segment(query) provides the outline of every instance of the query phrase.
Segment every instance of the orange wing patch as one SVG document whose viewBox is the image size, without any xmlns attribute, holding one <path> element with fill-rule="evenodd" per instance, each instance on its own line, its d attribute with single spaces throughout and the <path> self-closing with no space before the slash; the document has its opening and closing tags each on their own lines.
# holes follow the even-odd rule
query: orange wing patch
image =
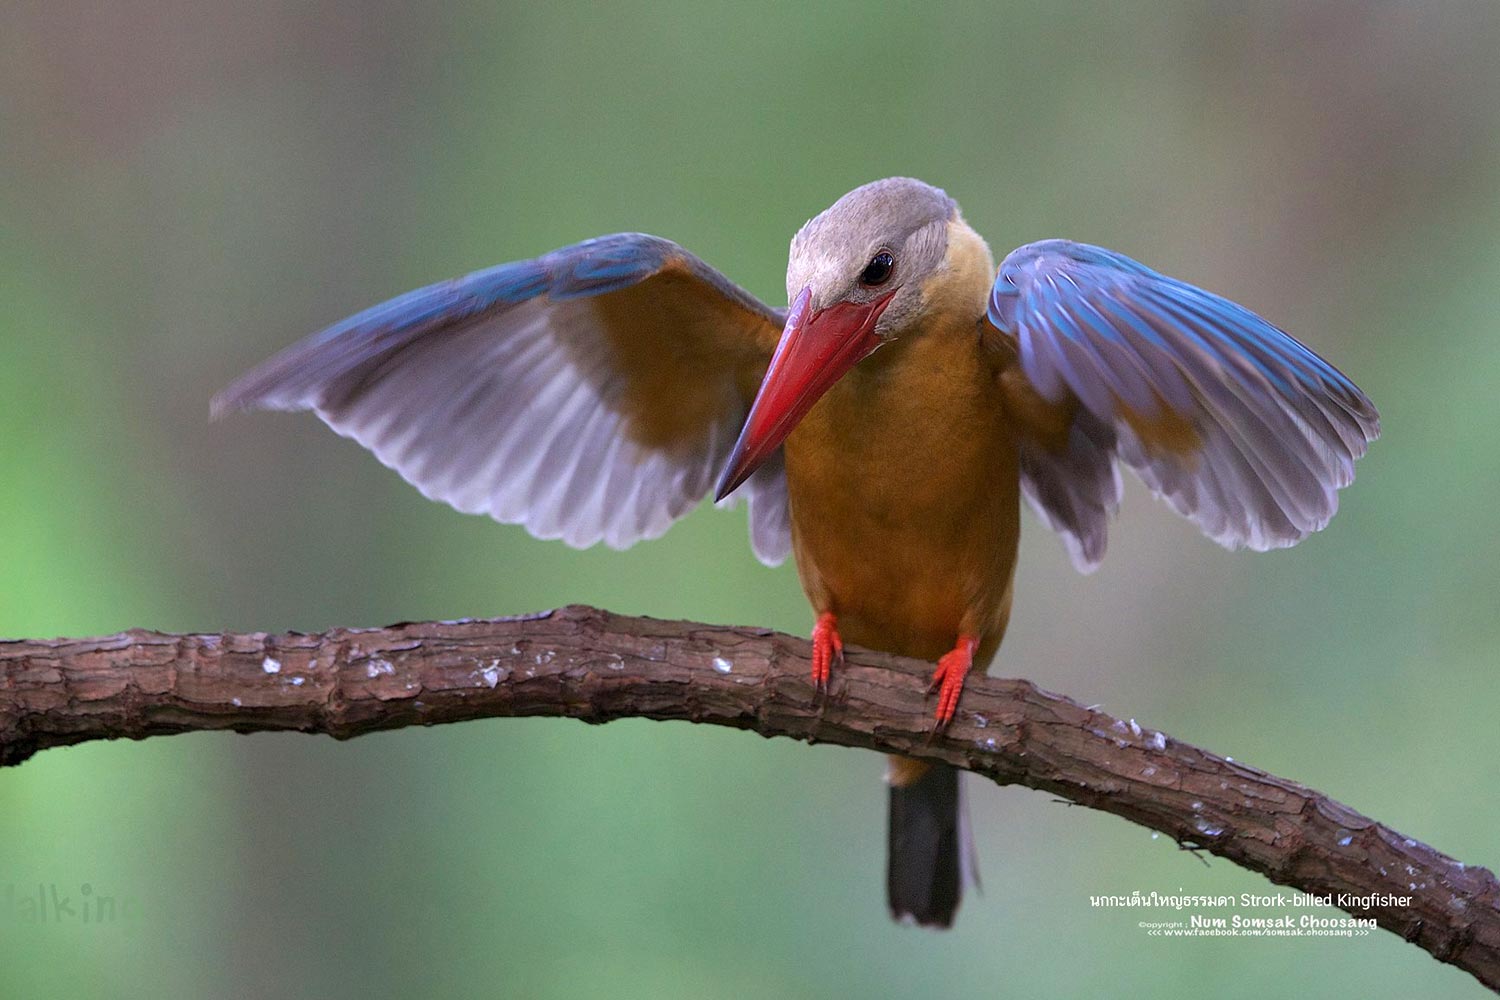
<svg viewBox="0 0 1500 1000">
<path fill-rule="evenodd" d="M 602 346 L 596 339 L 591 346 L 611 352 L 613 369 L 624 379 L 623 406 L 626 434 L 642 446 L 672 450 L 700 445 L 705 427 L 748 404 L 739 377 L 741 368 L 753 369 L 751 394 L 767 364 L 770 352 L 764 347 L 767 323 L 707 286 L 680 261 L 673 261 L 646 281 L 589 301 L 604 333 Z"/>
<path fill-rule="evenodd" d="M 1135 434 L 1148 454 L 1154 457 L 1174 457 L 1184 460 L 1189 469 L 1194 468 L 1203 443 L 1201 432 L 1189 418 L 1169 407 L 1161 397 L 1156 396 L 1157 412 L 1153 414 L 1144 414 L 1128 406 L 1117 398 L 1115 404 L 1117 415 Z"/>
<path fill-rule="evenodd" d="M 1058 454 L 1066 449 L 1070 430 L 1079 406 L 1077 398 L 1069 392 L 1061 401 L 1054 402 L 1043 397 L 1034 387 L 1017 364 L 1010 364 L 999 373 L 997 382 L 1007 418 L 1018 434 L 1031 438 L 1047 450 Z"/>
</svg>

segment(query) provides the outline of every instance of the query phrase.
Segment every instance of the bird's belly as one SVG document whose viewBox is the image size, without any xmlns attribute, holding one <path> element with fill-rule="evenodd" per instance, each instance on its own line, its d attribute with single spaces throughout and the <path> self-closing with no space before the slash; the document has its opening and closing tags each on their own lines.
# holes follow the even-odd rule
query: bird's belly
<svg viewBox="0 0 1500 1000">
<path fill-rule="evenodd" d="M 920 406 L 853 407 L 850 398 L 824 399 L 787 443 L 786 456 L 794 551 L 803 585 L 816 610 L 834 612 L 842 636 L 850 643 L 933 660 L 951 648 L 961 632 L 980 638 L 980 657 L 987 659 L 998 645 L 1008 618 L 1019 527 L 1019 481 L 1015 448 L 989 393 L 960 392 L 953 397 L 926 398 Z"/>
</svg>

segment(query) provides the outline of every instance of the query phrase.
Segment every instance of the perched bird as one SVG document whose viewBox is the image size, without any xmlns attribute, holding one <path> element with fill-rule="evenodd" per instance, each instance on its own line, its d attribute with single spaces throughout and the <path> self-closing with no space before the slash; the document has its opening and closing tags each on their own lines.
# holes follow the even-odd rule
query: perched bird
<svg viewBox="0 0 1500 1000">
<path fill-rule="evenodd" d="M 945 192 L 914 179 L 890 178 L 856 188 L 803 226 L 791 242 L 785 311 L 767 306 L 673 242 L 639 233 L 607 236 L 411 292 L 349 318 L 285 350 L 223 391 L 212 408 L 310 409 L 337 432 L 360 442 L 429 497 L 581 547 L 602 542 L 618 549 L 657 535 L 706 497 L 747 496 L 754 555 L 773 566 L 792 553 L 813 611 L 813 681 L 826 687 L 846 641 L 936 662 L 937 725 L 953 719 L 967 672 L 995 655 L 1009 621 L 1023 495 L 1085 573 L 1099 564 L 1121 495 L 1120 463 L 1220 545 L 1261 550 L 1289 546 L 1327 525 L 1379 425 L 1373 404 L 1350 380 L 1305 346 L 1247 309 L 1106 249 L 1055 239 L 1019 247 L 995 269 L 990 251 Z M 951 924 L 972 859 L 955 769 L 899 759 L 892 761 L 888 899 L 893 916 L 939 927 Z"/>
</svg>

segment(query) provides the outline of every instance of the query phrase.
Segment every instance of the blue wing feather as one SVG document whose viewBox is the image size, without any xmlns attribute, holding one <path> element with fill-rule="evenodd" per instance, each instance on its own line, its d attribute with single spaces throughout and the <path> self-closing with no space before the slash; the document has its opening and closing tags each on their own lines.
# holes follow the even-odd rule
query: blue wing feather
<svg viewBox="0 0 1500 1000">
<path fill-rule="evenodd" d="M 658 535 L 703 498 L 726 458 L 749 401 L 741 397 L 736 365 L 766 363 L 783 317 L 669 240 L 625 232 L 420 288 L 358 313 L 294 345 L 234 383 L 213 401 L 215 415 L 234 408 L 313 410 L 337 432 L 360 442 L 431 498 L 582 547 L 602 541 L 617 548 Z M 642 376 L 616 352 L 621 337 L 637 345 L 631 365 L 650 367 L 647 377 L 675 376 L 712 417 L 670 441 L 641 442 L 631 435 L 630 380 Z M 752 546 L 763 562 L 780 562 L 790 551 L 785 482 L 771 470 L 748 483 Z M 647 282 L 670 267 L 674 278 L 649 287 L 623 311 L 595 308 L 604 297 Z M 723 357 L 723 370 L 684 367 L 671 347 L 696 342 L 690 358 Z"/>
<path fill-rule="evenodd" d="M 1112 250 L 1062 240 L 1048 240 L 1021 247 L 1002 261 L 987 308 L 989 323 L 1016 338 L 1021 367 L 1036 390 L 1055 403 L 1074 395 L 1094 423 L 1088 435 L 1075 435 L 1064 455 L 1049 455 L 1033 446 L 1023 452 L 1023 486 L 1045 521 L 1064 534 L 1080 568 L 1092 568 L 1103 554 L 1107 521 L 1119 494 L 1111 495 L 1100 464 L 1119 458 L 1174 507 L 1222 545 L 1263 549 L 1290 545 L 1326 525 L 1337 508 L 1337 490 L 1353 482 L 1354 464 L 1380 432 L 1377 410 L 1353 382 L 1313 351 L 1243 306 L 1158 272 Z M 1193 428 L 1198 446 L 1184 454 L 1140 438 L 1128 418 L 1158 417 L 1164 408 Z M 1068 492 L 1068 475 L 1086 485 Z"/>
</svg>

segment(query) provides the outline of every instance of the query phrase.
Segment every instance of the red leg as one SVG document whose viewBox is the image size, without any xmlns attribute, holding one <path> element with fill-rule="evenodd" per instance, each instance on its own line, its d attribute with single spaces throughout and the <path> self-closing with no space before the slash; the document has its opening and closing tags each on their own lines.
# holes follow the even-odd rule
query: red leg
<svg viewBox="0 0 1500 1000">
<path fill-rule="evenodd" d="M 836 617 L 830 612 L 823 612 L 817 619 L 812 634 L 813 653 L 812 664 L 812 679 L 816 689 L 825 690 L 828 684 L 831 667 L 835 661 L 842 661 L 843 644 L 836 627 Z"/>
<path fill-rule="evenodd" d="M 961 634 L 954 649 L 942 656 L 938 663 L 929 691 L 940 686 L 939 699 L 935 714 L 939 728 L 945 726 L 953 718 L 966 676 L 972 665 L 978 642 L 977 637 Z"/>
</svg>

